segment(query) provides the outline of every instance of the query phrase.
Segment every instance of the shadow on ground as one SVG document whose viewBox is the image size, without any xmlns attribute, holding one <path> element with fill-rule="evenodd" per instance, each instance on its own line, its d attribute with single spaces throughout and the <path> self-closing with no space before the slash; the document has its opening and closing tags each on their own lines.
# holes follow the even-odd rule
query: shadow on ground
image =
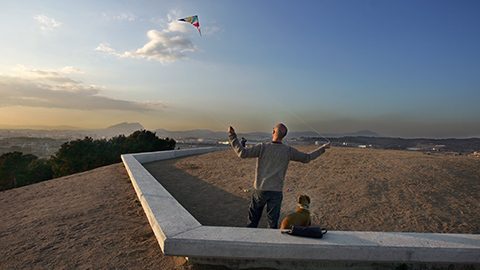
<svg viewBox="0 0 480 270">
<path fill-rule="evenodd" d="M 211 226 L 221 226 L 242 227 L 246 226 L 249 201 L 219 188 L 197 177 L 191 175 L 180 169 L 176 168 L 174 164 L 177 160 L 168 160 L 164 161 L 160 161 L 144 164 L 145 168 L 168 190 L 170 194 L 176 198 L 178 202 L 190 212 L 202 225 Z M 265 222 L 264 216 L 261 221 Z M 259 225 L 264 227 L 265 223 Z"/>
</svg>

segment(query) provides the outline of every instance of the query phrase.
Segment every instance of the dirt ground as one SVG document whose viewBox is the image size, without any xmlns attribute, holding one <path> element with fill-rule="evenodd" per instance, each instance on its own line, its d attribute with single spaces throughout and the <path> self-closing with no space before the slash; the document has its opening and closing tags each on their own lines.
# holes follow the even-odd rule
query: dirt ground
<svg viewBox="0 0 480 270">
<path fill-rule="evenodd" d="M 117 164 L 90 171 L 11 190 L 0 192 L 0 269 L 174 269 L 173 258 L 164 257 L 134 191 L 123 164 Z"/>
<path fill-rule="evenodd" d="M 312 211 L 314 223 L 327 227 L 331 230 L 405 231 L 426 232 L 480 233 L 480 159 L 474 157 L 433 155 L 411 152 L 345 148 L 334 148 L 310 164 L 291 163 L 287 176 L 283 203 L 282 216 L 294 209 L 296 196 L 306 192 L 312 199 Z M 90 171 L 11 190 L 0 192 L 0 269 L 192 269 L 188 266 L 175 267 L 175 259 L 163 256 L 122 164 L 115 164 Z M 203 155 L 174 160 L 151 163 L 146 166 L 173 195 L 204 225 L 231 226 L 244 226 L 254 174 L 255 159 L 241 160 L 230 150 Z"/>
<path fill-rule="evenodd" d="M 480 233 L 480 159 L 469 156 L 452 156 L 405 151 L 345 148 L 333 148 L 316 160 L 308 164 L 304 164 L 291 162 L 287 173 L 281 217 L 294 210 L 297 196 L 304 193 L 312 198 L 311 210 L 314 224 L 325 226 L 331 230 L 382 231 L 462 233 Z M 230 150 L 216 152 L 174 160 L 150 163 L 145 166 L 179 201 L 188 210 L 204 225 L 225 226 L 244 226 L 254 177 L 255 159 L 240 159 Z M 314 147 L 300 147 L 301 150 L 312 150 Z M 265 227 L 265 217 L 263 217 L 261 226 Z"/>
</svg>

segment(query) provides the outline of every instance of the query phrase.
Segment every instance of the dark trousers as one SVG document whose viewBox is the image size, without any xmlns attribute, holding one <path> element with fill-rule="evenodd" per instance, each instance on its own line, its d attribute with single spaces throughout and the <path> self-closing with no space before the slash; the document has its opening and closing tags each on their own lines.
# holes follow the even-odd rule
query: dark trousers
<svg viewBox="0 0 480 270">
<path fill-rule="evenodd" d="M 251 202 L 249 208 L 249 213 L 248 217 L 249 221 L 247 227 L 257 228 L 265 205 L 267 206 L 268 227 L 274 229 L 278 228 L 278 223 L 283 195 L 281 191 L 266 191 L 254 190 L 251 198 Z"/>
</svg>

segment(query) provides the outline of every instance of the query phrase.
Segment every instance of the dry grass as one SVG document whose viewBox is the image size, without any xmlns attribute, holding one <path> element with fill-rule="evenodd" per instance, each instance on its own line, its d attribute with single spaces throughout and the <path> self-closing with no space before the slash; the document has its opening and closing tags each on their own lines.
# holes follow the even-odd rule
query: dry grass
<svg viewBox="0 0 480 270">
<path fill-rule="evenodd" d="M 172 269 L 174 265 L 172 258 L 164 258 L 134 191 L 123 164 L 115 164 L 90 171 L 11 190 L 0 192 L 0 269 Z"/>
<path fill-rule="evenodd" d="M 480 233 L 480 159 L 466 156 L 429 155 L 417 152 L 347 148 L 333 148 L 310 164 L 290 163 L 285 186 L 282 216 L 294 209 L 296 197 L 304 192 L 312 198 L 311 210 L 314 223 L 323 225 L 332 230 L 427 232 L 464 233 Z M 240 159 L 230 150 L 176 160 L 151 163 L 146 166 L 173 195 L 204 225 L 231 226 L 245 226 L 250 193 L 247 189 L 251 189 L 255 171 L 255 159 Z M 313 147 L 300 147 L 301 150 L 311 150 Z"/>
</svg>

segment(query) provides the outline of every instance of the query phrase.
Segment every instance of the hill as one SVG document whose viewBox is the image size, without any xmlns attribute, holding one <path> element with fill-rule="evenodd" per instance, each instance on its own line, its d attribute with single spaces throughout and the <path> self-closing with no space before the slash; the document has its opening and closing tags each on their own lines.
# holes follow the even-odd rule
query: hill
<svg viewBox="0 0 480 270">
<path fill-rule="evenodd" d="M 167 137 L 176 139 L 195 138 L 220 139 L 224 140 L 227 136 L 227 131 L 214 131 L 207 129 L 197 129 L 182 131 L 171 131 L 164 129 L 157 129 L 155 131 L 159 137 Z M 355 132 L 347 133 L 331 133 L 321 134 L 322 136 L 331 137 L 360 136 L 365 136 L 376 137 L 381 136 L 373 131 L 365 130 Z M 267 132 L 241 132 L 237 134 L 250 139 L 257 140 L 268 139 L 271 137 L 271 133 Z M 320 135 L 318 133 L 311 131 L 292 131 L 287 134 L 288 138 L 313 137 L 317 137 Z"/>
<path fill-rule="evenodd" d="M 332 148 L 328 153 L 309 164 L 292 163 L 287 175 L 282 212 L 283 216 L 295 207 L 295 197 L 302 192 L 311 196 L 313 221 L 334 230 L 368 230 L 467 233 L 480 233 L 480 221 L 477 216 L 480 211 L 480 159 L 466 156 L 427 155 L 417 152 L 368 149 Z M 116 164 L 89 171 L 6 191 L 0 192 L 0 212 L 2 216 L 0 225 L 0 269 L 118 269 L 177 269 L 173 258 L 163 256 L 122 164 Z M 241 160 L 229 150 L 180 159 L 151 163 L 146 166 L 178 200 L 204 225 L 244 226 L 255 165 L 255 159 Z"/>
<path fill-rule="evenodd" d="M 64 126 L 38 127 L 34 127 L 24 128 L 20 127 L 9 129 L 0 129 L 0 138 L 25 137 L 49 138 L 64 139 L 72 139 L 83 138 L 86 136 L 97 138 L 105 137 L 108 138 L 122 134 L 124 135 L 128 135 L 138 130 L 144 130 L 145 128 L 139 123 L 131 123 L 123 122 L 105 128 L 93 129 L 84 129 L 73 127 Z"/>
<path fill-rule="evenodd" d="M 0 224 L 0 269 L 166 269 L 174 269 L 173 259 L 164 257 L 133 189 L 123 164 L 115 164 L 90 171 L 6 191 L 0 192 L 0 212 L 2 216 Z"/>
<path fill-rule="evenodd" d="M 324 226 L 332 230 L 466 233 L 480 233 L 480 196 L 480 158 L 469 156 L 457 156 L 393 150 L 346 148 L 333 147 L 316 160 L 308 164 L 290 163 L 286 178 L 282 208 L 282 216 L 294 210 L 297 196 L 304 193 L 310 196 L 312 201 L 311 208 L 314 223 Z M 150 163 L 145 166 L 179 201 L 186 208 L 204 225 L 217 226 L 244 226 L 255 172 L 255 159 L 240 159 L 230 149 L 222 151 L 180 159 Z M 302 147 L 303 150 L 312 150 L 312 147 Z"/>
<path fill-rule="evenodd" d="M 97 136 L 101 135 L 107 137 L 111 137 L 116 136 L 121 134 L 126 135 L 128 135 L 138 130 L 144 130 L 145 128 L 139 123 L 134 122 L 134 123 L 123 122 L 115 125 L 110 126 L 104 129 L 95 130 L 94 132 Z"/>
</svg>

